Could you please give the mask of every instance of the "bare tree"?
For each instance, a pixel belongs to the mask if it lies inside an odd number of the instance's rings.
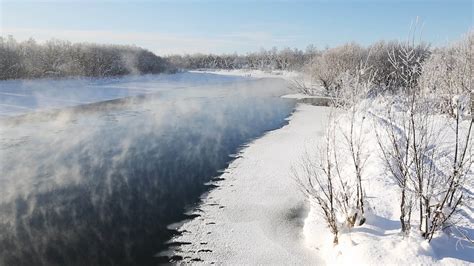
[[[334,237],[334,243],[338,244],[338,235],[342,225],[351,228],[357,225],[361,225],[365,222],[364,213],[364,201],[361,176],[363,167],[365,163],[364,157],[362,153],[362,139],[360,135],[356,137],[354,127],[347,133],[353,135],[343,135],[347,138],[347,143],[340,143],[336,133],[342,129],[333,121],[328,128],[323,146],[319,147],[319,156],[313,156],[307,152],[303,157],[300,165],[293,169],[293,175],[303,192],[319,206],[322,211],[322,215]],[[354,165],[356,169],[356,175],[351,174],[352,171],[347,172],[347,162]],[[346,152],[340,153],[341,149],[350,151],[352,160],[345,160]],[[338,221],[337,217],[344,217],[344,221]],[[333,117],[334,113],[329,116]]]
[[[412,166],[413,162],[408,152],[412,134],[410,132],[412,129],[406,121],[404,116],[402,121],[396,121],[392,113],[392,107],[389,107],[387,114],[388,119],[383,121],[382,127],[382,131],[376,130],[376,136],[382,155],[385,166],[396,182],[400,190],[400,217],[401,229],[403,233],[408,233],[411,227],[412,199],[410,195],[409,180],[409,170]],[[376,129],[381,127],[375,126]],[[401,128],[397,126],[401,124]],[[388,142],[384,141],[388,139]]]
[[[426,56],[417,52],[417,48],[413,39],[401,45],[399,51],[391,51],[389,59],[394,69],[393,73],[396,77],[401,95],[405,96],[402,105],[402,111],[395,113],[389,109],[384,124],[384,135],[390,140],[388,145],[384,143],[380,132],[377,136],[385,164],[401,189],[401,217],[402,231],[408,232],[410,223],[411,206],[408,206],[412,197],[418,201],[419,229],[425,238],[431,240],[435,232],[441,229],[446,224],[461,202],[463,196],[462,191],[456,192],[468,173],[471,163],[468,155],[470,148],[469,140],[471,135],[472,125],[472,120],[462,135],[460,132],[459,103],[455,103],[453,113],[455,123],[453,166],[450,173],[441,170],[439,163],[441,157],[446,157],[451,151],[441,149],[439,145],[441,131],[433,117],[434,113],[429,107],[431,103],[430,99],[420,87],[427,82],[422,78],[418,83],[420,75],[430,75],[421,63]],[[465,140],[461,141],[459,136],[464,136]]]
[[[334,237],[333,240],[334,245],[338,244],[339,225],[337,219],[337,189],[335,186],[334,166],[332,162],[331,135],[327,134],[323,148],[320,149],[321,157],[319,165],[310,154],[306,154],[304,155],[300,164],[297,169],[293,168],[293,175],[300,188],[307,196],[318,204],[321,210],[323,218]],[[348,196],[346,195],[342,198],[344,203],[348,202]]]

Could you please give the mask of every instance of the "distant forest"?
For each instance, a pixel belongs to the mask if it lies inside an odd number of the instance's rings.
[[[171,64],[180,69],[225,69],[229,70],[234,69],[247,69],[270,70],[276,70],[299,71],[304,66],[312,61],[318,53],[318,50],[310,44],[305,51],[297,49],[286,48],[279,50],[275,47],[269,50],[263,49],[257,52],[248,53],[244,55],[236,54],[221,54],[223,55],[208,54],[174,55],[167,57]]]
[[[147,50],[134,46],[112,45],[104,45],[85,43],[78,43],[72,44],[71,42],[58,40],[50,40],[41,45],[32,39],[22,42],[17,42],[13,37],[9,36],[6,38],[0,36],[0,80],[27,78],[25,79],[52,77],[63,77],[76,76],[97,77],[116,76],[132,74],[139,74],[160,73],[175,70],[169,64],[167,60]]]
[[[161,57],[145,49],[136,46],[110,45],[87,43],[75,43],[53,39],[40,44],[33,39],[20,42],[16,40],[11,36],[5,37],[0,37],[0,80],[10,79],[83,76],[90,77],[99,77],[116,76],[132,74],[153,74],[192,69],[249,69],[272,70],[299,70],[312,61],[317,52],[315,48],[310,45],[306,51],[287,48],[280,50],[275,48],[268,50],[262,49],[258,52],[250,53],[245,55],[233,54],[214,55],[210,54],[176,55]]]

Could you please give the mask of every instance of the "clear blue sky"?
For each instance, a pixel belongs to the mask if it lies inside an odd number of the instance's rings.
[[[114,1],[66,0],[44,1],[0,0],[0,23],[1,35],[11,35],[20,40],[32,37],[40,41],[52,38],[89,42],[125,44],[133,44],[147,48],[159,54],[204,52],[225,53],[238,52],[243,53],[271,47],[294,47],[303,49],[309,44],[313,44],[320,48],[339,45],[345,42],[354,41],[365,45],[381,39],[405,39],[409,33],[410,23],[419,17],[423,23],[423,39],[437,45],[441,45],[451,40],[456,40],[473,27],[473,17],[474,9],[472,0],[365,0],[265,1],[235,0],[223,1],[199,0],[191,1]]]

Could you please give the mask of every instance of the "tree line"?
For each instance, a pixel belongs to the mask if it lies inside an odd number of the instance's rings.
[[[380,41],[368,46],[363,46],[356,43],[348,43],[332,48],[318,49],[311,44],[305,50],[285,48],[280,50],[276,48],[243,54],[200,54],[172,55],[160,57],[145,49],[133,46],[115,45],[103,45],[87,43],[71,43],[67,41],[51,40],[41,44],[32,39],[18,43],[13,37],[0,37],[0,79],[9,79],[78,76],[98,77],[169,72],[180,70],[213,69],[241,69],[271,71],[277,70],[302,72],[305,78],[304,82],[297,82],[298,87],[308,93],[321,93],[321,87],[326,95],[337,95],[343,93],[342,89],[355,79],[359,82],[370,82],[374,92],[395,91],[404,86],[403,73],[413,68],[424,69],[414,75],[414,81],[418,82],[419,75],[424,88],[438,91],[447,90],[448,84],[462,74],[457,72],[468,71],[470,47],[465,46],[472,42],[474,33],[470,32],[464,40],[444,47],[432,48],[429,44],[421,42],[409,49],[404,42],[392,41]],[[467,80],[455,88],[466,87]],[[404,59],[405,68],[393,64],[401,63]]]
[[[262,48],[260,51],[248,53],[243,55],[235,53],[231,54],[223,54],[219,55],[213,54],[200,54],[174,55],[168,56],[169,61],[178,68],[183,69],[223,69],[227,70],[238,69],[263,70],[275,70],[298,71],[302,69],[306,64],[310,62],[316,53],[316,49],[314,46],[310,45],[305,51],[297,49],[286,48],[279,50],[275,47],[268,50]]]
[[[39,44],[33,39],[21,42],[16,41],[12,36],[4,37],[0,37],[0,80],[11,79],[56,77],[79,76],[95,77],[116,76],[131,74],[137,74],[160,73],[175,69],[169,64],[167,60],[145,49],[133,46],[115,45],[103,45],[87,43],[72,43],[67,41],[55,40],[49,40],[43,44]]]
[[[272,71],[276,70],[291,71],[297,71],[304,74],[304,81],[298,82],[297,87],[307,93],[322,93],[333,95],[341,94],[343,89],[356,79],[360,82],[369,83],[372,89],[371,93],[378,93],[387,91],[394,92],[406,87],[405,77],[410,73],[413,83],[410,87],[426,90],[449,92],[454,88],[466,91],[468,82],[460,77],[467,77],[466,73],[472,65],[471,47],[474,37],[472,30],[460,41],[440,47],[432,47],[429,43],[421,42],[413,43],[409,45],[403,41],[381,41],[365,46],[353,42],[330,48],[318,49],[311,44],[306,50],[285,48],[280,50],[275,48],[244,54],[201,54],[173,55],[166,57],[170,64],[179,69],[221,69],[228,70],[239,69]],[[459,82],[456,87],[447,83]],[[412,69],[418,69],[419,71],[411,73]],[[422,82],[421,86],[417,86],[417,82]]]
[[[244,55],[235,54],[224,54],[220,55],[208,54],[174,55],[167,57],[171,64],[180,69],[242,69],[271,71],[278,70],[303,72],[310,81],[311,85],[324,88],[327,93],[339,90],[343,86],[344,78],[348,76],[354,76],[364,71],[361,77],[365,80],[369,79],[380,88],[394,88],[402,86],[402,81],[398,79],[393,66],[390,61],[390,57],[397,58],[403,54],[404,45],[397,41],[380,41],[366,47],[355,43],[349,43],[333,48],[318,49],[311,45],[305,50],[285,48],[281,50],[275,48],[268,50],[262,49],[258,52],[249,53]],[[420,43],[414,48],[410,63],[414,66],[421,64],[428,58],[431,52],[430,44]]]

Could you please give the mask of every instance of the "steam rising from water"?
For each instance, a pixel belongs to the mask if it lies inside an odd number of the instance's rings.
[[[184,218],[185,207],[196,202],[201,194],[209,188],[203,184],[219,174],[217,170],[225,168],[229,161],[228,155],[235,153],[241,145],[266,131],[280,127],[293,108],[295,102],[277,97],[286,91],[285,84],[278,80],[247,80],[211,86],[166,90],[161,90],[159,94],[149,94],[147,98],[118,101],[110,108],[103,108],[99,105],[59,112],[47,117],[40,115],[18,121],[0,121],[0,257],[0,264],[13,265],[72,264],[82,265],[133,264],[139,265],[155,263],[153,257],[172,233],[165,226]]]
[[[172,75],[157,75],[129,76],[118,78],[103,78],[99,79],[93,78],[59,79],[61,80],[47,79],[25,80],[14,80],[0,81],[0,116],[9,116],[42,109],[59,108],[109,100],[114,99],[151,93],[163,92],[170,93],[170,90],[195,87],[203,87],[218,83],[225,84],[246,80],[241,77],[223,76],[217,75],[186,72]]]

